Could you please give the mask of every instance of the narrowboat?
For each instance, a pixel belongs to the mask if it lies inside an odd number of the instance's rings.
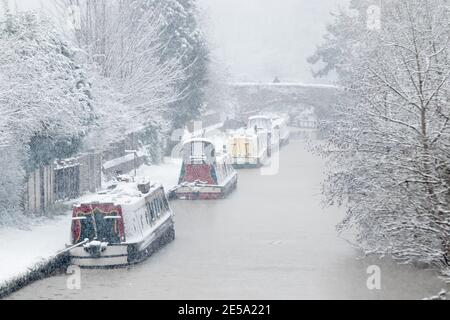
[[[173,192],[173,197],[178,199],[187,200],[206,200],[223,199],[237,187],[238,177],[236,170],[232,166],[230,156],[226,153],[218,154],[212,141],[205,139],[193,139],[183,143],[183,162],[178,185]]]
[[[276,116],[272,118],[272,122],[273,128],[275,133],[273,134],[277,137],[279,137],[280,146],[283,146],[289,144],[290,140],[290,131],[288,126],[289,120],[289,118]]]
[[[274,132],[273,131],[273,127],[272,120],[270,117],[262,115],[257,115],[259,116],[254,116],[249,118],[247,128],[256,131],[266,131],[270,133]]]
[[[227,149],[232,161],[234,169],[253,168],[258,168],[266,164],[269,155],[268,150],[268,137],[266,132],[247,130],[242,130],[242,131],[233,133],[228,140]]]
[[[272,157],[273,148],[276,144],[272,122],[272,120],[269,116],[259,115],[255,116],[249,118],[247,126],[247,130],[252,131],[256,133],[261,133],[265,135],[267,139],[267,154],[269,158]]]
[[[72,219],[71,234],[71,248],[69,252],[71,264],[87,268],[102,268],[126,266],[140,262],[156,251],[161,247],[175,239],[175,230],[174,215],[170,207],[163,187],[159,184],[152,184],[146,181],[135,182],[133,178],[122,177],[106,191],[87,198],[85,203],[74,206]]]
[[[256,116],[250,117],[248,123],[247,128],[256,131],[260,131],[267,132],[270,141],[269,148],[269,156],[271,153],[271,147],[278,145],[281,146],[288,144],[290,139],[290,134],[288,126],[288,121],[285,117],[276,116],[260,115]]]

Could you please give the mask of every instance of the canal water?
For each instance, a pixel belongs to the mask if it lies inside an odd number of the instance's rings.
[[[294,141],[282,150],[279,171],[273,175],[262,175],[259,170],[240,170],[238,189],[226,200],[206,202],[190,202],[178,201],[171,204],[176,214],[177,239],[142,264],[125,269],[111,270],[81,270],[81,290],[71,290],[67,288],[68,277],[63,275],[39,281],[12,295],[11,299],[421,299],[438,293],[445,285],[434,273],[407,266],[400,266],[388,260],[379,260],[372,258],[361,259],[358,252],[336,234],[335,226],[342,217],[343,211],[335,208],[323,208],[321,204],[320,183],[323,177],[324,165],[322,161],[307,151],[304,142]],[[381,290],[369,290],[367,286],[368,275],[367,268],[376,264],[381,270]]]

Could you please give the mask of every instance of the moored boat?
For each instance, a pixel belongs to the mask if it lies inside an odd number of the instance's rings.
[[[232,161],[232,163],[235,169],[250,168],[257,168],[264,165],[269,155],[268,152],[268,137],[266,132],[247,130],[241,130],[241,131],[233,133],[228,140],[227,149]]]
[[[130,178],[122,178],[106,191],[90,197],[85,203],[74,206],[72,220],[71,237],[72,243],[70,252],[71,264],[91,268],[124,266],[140,262],[164,245],[175,239],[174,215],[170,207],[163,187],[159,184],[151,184],[145,181],[135,182]]]
[[[237,187],[238,178],[237,173],[231,164],[231,160],[228,154],[224,153],[217,153],[214,145],[210,140],[204,139],[193,139],[184,143],[183,148],[183,162],[178,185],[173,192],[173,196],[179,199],[188,200],[207,200],[220,199],[224,198]]]
[[[276,144],[274,138],[274,131],[272,121],[270,117],[262,115],[253,116],[248,119],[247,129],[256,133],[265,135],[267,139],[267,154],[270,158],[272,155],[273,146]]]
[[[274,136],[278,138],[280,146],[283,146],[289,144],[290,140],[290,131],[288,125],[289,121],[288,118],[279,116],[274,116],[272,119],[272,124],[274,132]]]
[[[269,146],[269,156],[271,156],[272,148],[276,146],[282,146],[288,144],[290,139],[290,132],[288,126],[288,122],[287,118],[281,116],[275,115],[257,115],[249,118],[247,128],[256,132],[266,132],[270,141]]]

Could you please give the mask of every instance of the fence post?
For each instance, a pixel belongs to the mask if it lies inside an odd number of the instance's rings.
[[[35,203],[34,210],[38,211],[41,207],[40,187],[40,171],[39,169],[35,171],[34,172],[34,195]]]

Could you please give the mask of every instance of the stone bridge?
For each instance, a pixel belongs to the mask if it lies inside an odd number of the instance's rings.
[[[330,106],[335,102],[338,91],[338,87],[330,85],[291,83],[254,83],[249,82],[245,83],[230,83],[232,93],[239,105],[239,112],[243,118],[256,113],[267,111],[295,114],[313,106],[316,114],[320,118],[325,117]]]

